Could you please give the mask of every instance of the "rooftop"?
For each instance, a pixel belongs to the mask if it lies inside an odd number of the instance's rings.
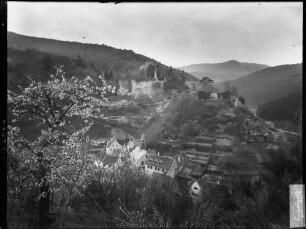
[[[219,181],[219,182],[225,179],[221,176],[215,175],[205,174],[205,175],[197,180],[197,181],[200,186],[201,187],[203,188],[204,187],[208,184],[206,183],[215,183]]]
[[[146,154],[148,152],[145,150],[139,148],[141,147],[137,146],[131,153],[130,156],[136,160],[138,160]]]
[[[107,143],[106,147],[110,147],[111,145],[112,144],[116,141],[118,141],[114,138],[111,138]]]
[[[174,163],[174,159],[167,157],[153,154],[149,154],[149,156],[145,164],[150,165],[157,166],[167,170],[171,170],[169,169],[171,168],[173,163]]]
[[[104,164],[102,165],[110,165],[110,166],[115,164],[118,160],[118,157],[107,154],[106,154],[104,158],[103,158],[101,162]]]

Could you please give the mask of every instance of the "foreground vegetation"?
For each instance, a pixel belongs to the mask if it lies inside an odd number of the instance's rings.
[[[204,198],[199,202],[195,204],[188,195],[178,196],[175,191],[175,182],[167,177],[162,177],[150,179],[136,169],[127,164],[116,171],[98,170],[92,173],[86,186],[74,184],[64,186],[56,191],[52,191],[50,196],[53,204],[54,219],[53,226],[78,227],[86,228],[95,226],[102,227],[178,227],[191,228],[195,227],[208,228],[275,228],[288,226],[289,213],[288,184],[299,182],[299,172],[295,167],[299,167],[297,161],[293,160],[288,165],[288,160],[281,156],[273,165],[270,172],[262,173],[261,182],[254,185],[242,179],[231,180],[226,186],[208,186],[204,193]],[[28,226],[35,226],[38,216],[37,206],[39,190],[33,186],[25,186],[15,180],[15,183],[9,183],[10,191],[22,187],[19,193],[13,191],[10,195],[14,200],[10,198],[8,208],[8,221],[12,227],[24,228]],[[9,179],[16,172],[21,170],[10,168],[11,172]],[[26,181],[32,183],[28,178]],[[282,156],[282,152],[277,152]]]

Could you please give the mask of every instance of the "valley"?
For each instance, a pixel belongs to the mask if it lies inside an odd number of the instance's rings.
[[[67,91],[49,88],[50,94],[44,90],[38,99],[45,99],[50,107],[44,110],[40,109],[35,100],[28,99],[19,106],[29,103],[34,106],[22,111],[30,112],[29,120],[17,121],[14,125],[20,128],[20,138],[36,147],[35,142],[40,140],[43,133],[47,138],[46,129],[57,136],[54,141],[61,141],[45,155],[57,177],[50,177],[50,183],[54,182],[49,215],[57,214],[57,225],[84,226],[85,222],[78,222],[78,214],[90,221],[86,225],[98,222],[106,227],[119,226],[125,216],[130,219],[124,225],[153,227],[152,216],[164,212],[172,226],[181,226],[185,222],[194,222],[187,217],[196,217],[194,212],[200,206],[207,206],[199,211],[203,214],[211,209],[213,217],[220,215],[214,208],[225,203],[243,214],[251,214],[251,222],[256,221],[261,208],[270,217],[263,220],[263,225],[288,225],[288,219],[280,223],[276,217],[288,214],[288,210],[276,211],[279,207],[278,202],[286,205],[288,190],[283,187],[293,181],[300,182],[302,166],[299,160],[301,153],[301,110],[300,97],[302,69],[300,64],[271,67],[264,65],[231,61],[222,63],[193,65],[176,69],[129,50],[121,50],[102,45],[84,44],[29,37],[8,32],[8,89],[18,94],[23,87],[25,97],[35,81],[38,90],[52,82],[60,82]],[[56,119],[52,109],[67,118],[70,124],[79,128],[89,121],[94,124],[85,132],[79,131],[70,135],[80,134],[79,138],[71,145],[66,144],[67,135],[64,131],[67,123]],[[90,102],[81,96],[79,108],[89,107],[78,115],[70,114],[69,109],[79,103],[74,101],[59,108],[60,102],[75,98],[85,92],[90,94],[97,89],[101,90],[92,97]],[[35,116],[35,108],[50,118],[46,118],[48,126],[30,119]],[[12,143],[13,152],[10,161],[27,154],[15,154],[28,149],[29,145],[16,149]],[[8,121],[13,124],[13,117],[17,112],[8,106]],[[220,207],[224,214],[232,214],[232,208]],[[236,224],[229,219],[230,223],[214,223],[222,226]],[[79,89],[82,93],[74,90],[79,82],[84,83]],[[139,217],[139,212],[143,213],[140,224],[134,217]],[[95,218],[102,211],[104,215],[99,219]],[[215,205],[206,204],[214,199]],[[56,181],[63,182],[62,186],[57,185]],[[275,197],[280,189],[283,193]],[[96,83],[91,88],[89,82]],[[96,115],[91,118],[90,111]],[[283,111],[283,116],[276,114]],[[62,65],[63,73],[58,67]],[[103,103],[98,102],[102,97]],[[294,124],[290,123],[295,117]]]

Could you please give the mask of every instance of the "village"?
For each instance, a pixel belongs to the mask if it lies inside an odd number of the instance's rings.
[[[158,145],[165,149],[161,151],[147,147],[146,135],[143,133],[139,136],[134,136],[117,128],[112,129],[111,135],[106,144],[97,146],[92,145],[89,136],[84,143],[83,154],[90,157],[95,165],[110,170],[116,170],[125,163],[137,168],[149,177],[157,178],[166,176],[174,180],[174,190],[172,191],[178,195],[187,194],[191,196],[194,201],[200,200],[203,195],[202,190],[207,186],[228,186],[231,179],[244,179],[250,182],[253,186],[260,181],[260,172],[269,162],[269,155],[276,151],[279,147],[280,143],[290,141],[290,138],[294,138],[299,137],[294,133],[274,128],[274,123],[260,120],[255,117],[243,119],[243,129],[245,138],[242,140],[228,134],[221,133],[217,134],[201,133],[193,139],[188,141],[171,139],[158,142]],[[228,96],[223,93],[211,93],[208,101],[215,102],[227,100],[231,101],[233,108],[228,109],[218,114],[226,117],[233,118],[236,116],[232,109],[245,106],[240,99],[234,96]],[[243,169],[239,168],[233,169],[225,169],[224,164],[241,156],[241,150],[246,154],[251,155],[252,160],[243,159],[246,165]],[[193,92],[199,89],[195,83],[187,82],[187,85],[191,88],[190,93],[196,94]],[[256,149],[253,153],[248,148],[249,146],[254,148],[254,143],[256,148],[259,144],[261,151]],[[159,108],[161,114],[164,109]],[[189,125],[196,125],[190,122]],[[168,149],[171,148],[171,153]]]

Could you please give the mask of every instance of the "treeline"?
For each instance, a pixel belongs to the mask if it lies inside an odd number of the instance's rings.
[[[302,98],[302,93],[303,92],[299,91],[298,92],[267,103],[260,105],[257,111],[257,115],[262,118],[264,119],[273,121],[274,120],[278,121],[285,120],[289,120],[294,122],[298,122],[301,118]]]
[[[94,61],[88,61],[85,55],[78,54],[75,58],[72,58],[41,52],[35,49],[18,50],[10,48],[8,48],[8,70],[9,88],[17,88],[17,85],[26,85],[27,82],[25,76],[30,73],[34,79],[44,82],[48,79],[48,74],[55,74],[55,66],[59,67],[59,66],[64,65],[68,77],[75,75],[82,77],[89,75],[92,75],[97,81],[99,75],[104,77],[105,80],[114,82],[111,84],[116,85],[116,80],[121,79],[135,79],[140,81],[145,80],[154,80],[155,72],[157,76],[158,80],[164,81],[165,79],[164,88],[166,92],[173,90],[182,90],[184,87],[184,82],[191,77],[189,74],[177,69],[165,66],[159,63],[147,62],[138,69],[136,65],[133,67],[130,66],[131,63],[118,62],[113,66],[106,64],[98,64]]]

